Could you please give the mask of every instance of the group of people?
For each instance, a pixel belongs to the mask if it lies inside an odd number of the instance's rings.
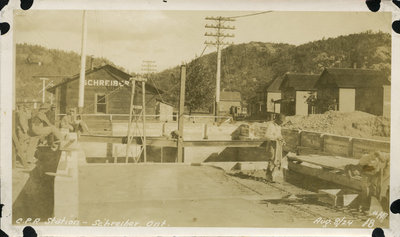
[[[18,105],[15,115],[15,131],[13,131],[13,141],[17,156],[19,156],[24,166],[28,163],[32,161],[36,147],[40,144],[49,146],[54,150],[60,148],[62,142],[66,140],[66,135],[61,132],[62,128],[67,132],[89,132],[87,125],[81,120],[79,115],[76,115],[75,109],[70,109],[66,116],[65,114],[59,123],[56,118],[56,106],[44,103],[36,110],[30,108],[24,104]]]

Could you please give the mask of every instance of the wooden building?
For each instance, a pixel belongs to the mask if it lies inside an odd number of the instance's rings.
[[[86,71],[85,81],[84,102],[83,114],[129,114],[131,92],[130,79],[132,76],[110,65],[105,65],[97,68],[90,69]],[[56,109],[56,114],[65,114],[69,109],[78,107],[79,74],[65,79],[47,90],[55,95]],[[157,103],[156,98],[158,100],[163,91],[146,82],[146,115],[156,115]],[[136,82],[136,86],[134,103],[138,105],[142,105],[142,87],[140,82]]]
[[[266,87],[262,87],[256,91],[255,95],[250,98],[248,102],[248,110],[249,114],[252,118],[253,119],[264,119],[266,116],[266,99],[265,101],[266,95]]]
[[[282,114],[289,115],[307,115],[311,113],[312,109],[307,102],[309,97],[316,94],[316,89],[314,86],[320,75],[313,74],[299,73],[286,73],[283,77],[282,82],[279,88],[282,94],[281,105],[280,109]]]
[[[377,115],[390,116],[390,82],[381,71],[366,69],[342,68],[330,68],[324,70],[321,75],[315,86],[318,90],[319,112],[322,113],[330,109],[335,108],[342,112],[346,112],[361,111]]]
[[[171,104],[164,101],[160,99],[157,99],[156,102],[156,112],[158,120],[166,122],[169,121],[173,121],[174,119],[174,106]]]
[[[279,113],[281,112],[281,108],[280,101],[282,98],[280,87],[282,83],[283,79],[283,77],[278,77],[272,81],[268,86],[266,90],[266,109],[267,113]]]
[[[219,112],[220,115],[226,115],[234,113],[236,111],[236,113],[241,113],[242,107],[242,103],[241,96],[240,92],[226,91],[221,91],[220,93]],[[231,111],[234,110],[236,110],[235,111]]]

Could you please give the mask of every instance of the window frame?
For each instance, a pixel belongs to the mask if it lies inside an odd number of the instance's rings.
[[[94,112],[96,114],[107,114],[108,112],[108,107],[107,98],[105,93],[95,93],[95,99],[94,97],[95,101]],[[98,104],[105,105],[105,112],[103,113],[104,112],[99,112],[98,109]],[[98,97],[100,96],[104,96],[104,103],[99,103],[98,101]]]

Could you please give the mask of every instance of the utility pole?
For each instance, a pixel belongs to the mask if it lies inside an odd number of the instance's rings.
[[[45,101],[45,97],[46,85],[46,81],[50,79],[42,77],[39,79],[42,80],[42,102],[44,105]]]
[[[87,27],[86,16],[86,12],[84,9],[83,13],[82,22],[82,29],[81,48],[81,64],[80,69],[79,88],[79,94],[78,105],[79,113],[82,113],[84,105],[84,100],[85,80],[85,76],[86,70],[85,72],[86,60],[86,41]]]
[[[216,91],[214,109],[215,121],[217,121],[218,111],[219,113],[220,91],[220,85],[221,63],[221,51],[223,46],[232,44],[234,43],[224,42],[224,39],[228,37],[235,37],[231,34],[224,33],[224,31],[229,30],[234,30],[235,28],[234,26],[224,25],[227,22],[231,22],[236,20],[232,18],[219,16],[220,17],[206,17],[205,19],[213,22],[215,24],[206,24],[204,28],[210,28],[216,31],[211,33],[206,31],[205,36],[214,37],[216,41],[206,41],[205,44],[210,45],[216,46],[217,50],[217,61],[216,84]]]
[[[156,70],[157,66],[155,61],[145,60],[143,60],[142,63],[143,63],[142,66],[142,70],[147,77],[149,76],[149,74],[156,72]]]
[[[181,65],[180,72],[180,93],[179,100],[178,121],[178,129],[177,150],[177,162],[182,164],[184,160],[184,156],[183,151],[184,153],[183,144],[183,136],[184,130],[183,132],[184,126],[184,111],[185,95],[185,91],[186,71],[186,65]]]

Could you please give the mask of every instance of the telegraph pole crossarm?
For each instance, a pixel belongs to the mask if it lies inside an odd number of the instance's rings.
[[[205,24],[205,28],[211,29],[215,29],[215,32],[206,32],[204,36],[210,37],[214,37],[216,41],[206,41],[205,44],[210,45],[216,46],[217,52],[217,62],[216,83],[216,87],[214,109],[215,120],[216,122],[218,117],[219,111],[220,92],[221,58],[221,51],[223,46],[230,45],[234,43],[223,42],[225,38],[233,38],[235,34],[229,34],[222,32],[225,30],[235,30],[235,26],[223,25],[227,22],[232,22],[236,19],[229,17],[224,17],[220,16],[218,17],[206,17],[205,19],[210,21],[214,21],[214,24]]]

